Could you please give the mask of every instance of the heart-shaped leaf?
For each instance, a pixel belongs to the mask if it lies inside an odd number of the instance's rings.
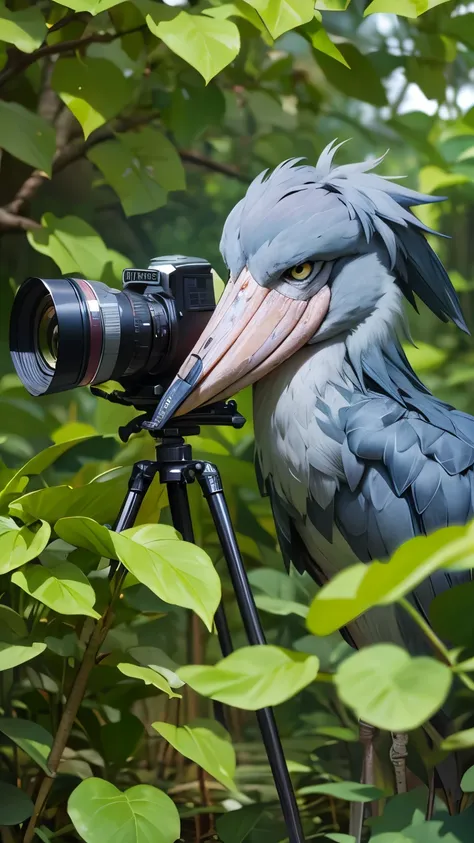
[[[168,190],[185,190],[185,177],[183,165],[176,149],[169,140],[155,129],[145,128],[140,132],[117,134],[115,139],[93,147],[88,153],[88,158],[96,165],[119,196],[127,216],[149,212],[165,204]]]
[[[146,16],[147,23],[152,33],[158,37],[175,53],[194,67],[204,78],[207,83],[225,67],[233,61],[240,49],[240,37],[238,27],[229,20],[220,20],[204,15],[191,15],[183,11],[176,17],[168,21],[155,22],[150,14]]]
[[[56,62],[52,78],[52,87],[78,120],[86,138],[97,128],[116,115],[129,103],[132,95],[131,80],[126,78],[121,71],[114,63],[103,58],[83,57],[79,58],[63,58]]]
[[[400,647],[390,644],[375,644],[354,654],[340,665],[335,677],[336,686],[341,700],[356,711],[358,718],[384,730],[405,732],[419,727],[441,708],[451,688],[452,674],[448,666],[428,657],[412,657]]]
[[[400,547],[387,563],[373,562],[369,564],[359,563],[344,569],[337,574],[318,592],[311,605],[307,620],[308,629],[316,635],[327,635],[342,627],[376,605],[385,605],[395,602],[410,592],[437,569],[452,563],[472,547],[473,540],[467,527],[447,527],[429,536],[420,536],[410,540]]]
[[[13,156],[30,165],[46,172],[51,177],[52,161],[56,149],[55,131],[44,118],[16,102],[8,102],[0,100],[0,147],[6,150]]]
[[[209,556],[196,545],[180,540],[175,529],[162,525],[145,525],[126,530],[122,533],[115,533],[87,518],[75,517],[62,519],[55,524],[55,531],[59,536],[70,543],[118,560],[144,585],[165,602],[191,609],[202,618],[207,627],[211,629],[214,614],[219,604],[221,595],[220,580]]]
[[[116,666],[125,676],[138,679],[148,684],[154,685],[159,690],[167,694],[169,698],[181,698],[182,695],[173,692],[167,680],[161,674],[149,667],[143,667],[138,665],[125,663],[120,663]]]
[[[19,486],[22,480],[26,484],[29,477],[37,475],[43,472],[65,453],[91,436],[82,436],[78,438],[56,444],[45,449],[34,456],[13,475],[0,493],[0,505],[5,504],[11,496],[24,489],[24,485]]]
[[[217,721],[207,720],[196,720],[188,725],[180,727],[164,722],[156,722],[152,724],[153,728],[173,746],[180,753],[194,762],[230,790],[235,791],[236,786],[233,780],[236,764],[235,752],[228,733]]]
[[[96,598],[94,590],[87,578],[78,567],[69,562],[61,562],[53,568],[47,568],[42,565],[29,565],[21,570],[15,572],[12,576],[12,582],[24,590],[28,594],[61,614],[72,615],[85,615],[97,619],[101,617],[93,608]]]
[[[146,785],[137,785],[121,793],[112,783],[96,778],[87,778],[73,791],[68,801],[68,813],[78,833],[86,843],[115,843],[119,840],[129,843],[174,843],[180,836],[180,822],[177,808],[168,796],[156,788]]]
[[[9,10],[5,5],[4,0],[0,0],[0,28],[1,40],[12,44],[23,52],[30,53],[40,46],[46,35],[47,31],[45,19],[40,9],[35,6],[14,11]]]
[[[28,493],[18,498],[10,504],[9,510],[11,514],[27,523],[41,518],[52,523],[63,517],[78,513],[85,517],[94,515],[100,522],[109,523],[114,521],[127,489],[129,472],[125,469],[111,471],[83,486],[74,487],[66,486],[53,486]]]
[[[37,642],[33,643],[28,640],[28,631],[24,619],[8,606],[0,605],[0,671],[7,670],[17,666],[34,658],[46,650],[46,644]]]
[[[277,38],[284,33],[299,26],[304,23],[308,22],[313,18],[314,12],[314,0],[246,0],[250,5],[257,10],[273,38]]]
[[[454,733],[445,738],[441,744],[441,748],[446,751],[454,751],[466,749],[474,747],[474,728],[469,729]]]
[[[180,669],[177,674],[197,692],[205,696],[239,708],[254,710],[279,704],[292,697],[316,678],[319,667],[319,661],[316,656],[299,653],[273,646],[260,645],[241,648],[219,662],[214,666],[189,665]]]
[[[26,753],[30,756],[47,775],[51,775],[47,762],[53,743],[53,737],[46,729],[39,724],[26,720],[18,718],[5,718],[0,718],[0,731],[12,740]]]
[[[3,574],[20,567],[40,555],[48,543],[51,532],[49,524],[43,521],[40,527],[36,532],[26,527],[19,528],[11,519],[0,518],[0,560],[0,573]],[[8,529],[5,522],[9,522],[10,526]]]

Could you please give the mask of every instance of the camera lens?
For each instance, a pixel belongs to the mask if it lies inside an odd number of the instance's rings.
[[[134,292],[113,290],[103,284],[69,277],[61,279],[28,278],[20,287],[14,301],[10,323],[10,348],[13,362],[18,375],[29,392],[34,395],[48,394],[86,385],[101,383],[110,380],[133,379],[136,375],[154,371],[167,351],[170,339],[170,312],[163,303]]]

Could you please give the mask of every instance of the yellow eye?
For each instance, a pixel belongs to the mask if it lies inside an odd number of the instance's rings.
[[[298,281],[303,281],[307,279],[311,274],[313,270],[313,264],[310,262],[307,262],[296,265],[289,270],[288,275],[292,279]]]

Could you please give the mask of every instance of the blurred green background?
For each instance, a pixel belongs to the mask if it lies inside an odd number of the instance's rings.
[[[223,279],[226,275],[218,246],[224,220],[255,175],[287,158],[305,156],[313,163],[329,140],[349,140],[337,153],[340,164],[389,153],[379,167],[382,175],[405,176],[408,186],[447,197],[444,203],[419,211],[425,222],[449,237],[432,240],[458,291],[470,330],[474,325],[474,4],[423,0],[318,0],[315,5],[292,0],[278,21],[271,11],[278,2],[236,2],[162,3],[151,0],[42,2],[10,1],[0,4],[0,431],[0,473],[5,477],[47,445],[87,433],[100,435],[70,451],[28,488],[65,483],[76,489],[73,514],[91,514],[101,523],[114,521],[133,461],[153,454],[152,444],[144,433],[122,446],[115,432],[133,413],[92,397],[86,389],[44,398],[30,398],[14,375],[8,351],[8,319],[15,289],[28,274],[54,278],[72,271],[119,287],[122,267],[144,267],[155,255],[176,253],[205,256]],[[194,441],[195,453],[219,463],[232,514],[270,642],[302,650],[317,647],[324,664],[333,664],[345,654],[339,639],[309,639],[303,620],[314,589],[312,582],[284,575],[268,502],[260,498],[254,477],[251,391],[237,396],[239,410],[249,419],[243,431],[207,428]],[[294,774],[357,775],[353,722],[332,693],[313,686],[277,712]],[[419,314],[408,312],[415,347],[406,350],[415,368],[440,398],[473,413],[474,347],[471,337],[437,321],[420,303]],[[207,86],[203,78],[202,55],[186,37],[177,48],[167,32],[181,12],[233,24],[240,36],[240,50],[234,58],[225,55]],[[172,608],[165,624],[156,620],[139,631],[132,612],[151,610],[142,586],[127,596],[129,612],[114,635],[123,649],[127,641],[159,647],[184,664],[189,648],[184,611]],[[235,729],[239,748],[239,780],[245,789],[271,801],[274,792],[252,719],[236,715]],[[198,493],[190,489],[198,543],[219,563],[217,538]],[[334,802],[322,796],[304,799],[307,814],[318,830],[337,827]],[[141,520],[167,519],[165,495],[155,484]],[[232,593],[220,566],[236,646],[244,643]],[[218,656],[216,641],[202,631],[202,655],[214,661]],[[93,481],[97,495],[86,511],[79,489]],[[276,831],[262,824],[255,840],[275,843]]]

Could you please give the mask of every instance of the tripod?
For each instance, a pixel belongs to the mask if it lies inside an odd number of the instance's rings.
[[[264,634],[231,521],[218,469],[214,464],[193,459],[191,445],[185,442],[183,435],[198,435],[202,424],[225,425],[241,428],[246,421],[237,411],[236,402],[230,401],[225,404],[215,405],[171,420],[164,429],[150,432],[156,442],[156,459],[137,462],[132,469],[128,490],[115,525],[117,533],[133,525],[141,504],[154,477],[158,475],[161,483],[166,485],[173,525],[186,541],[194,543],[194,535],[186,484],[197,481],[208,504],[228,568],[240,613],[249,643],[253,645],[261,645],[266,643]],[[270,707],[257,711],[257,719],[277,790],[290,843],[305,843],[298,809],[273,711]],[[221,603],[214,617],[220,647],[224,658],[234,650],[223,604]],[[140,429],[143,422],[151,416],[147,412],[118,431],[123,442]],[[217,718],[224,723],[223,706],[217,704],[214,710]]]

